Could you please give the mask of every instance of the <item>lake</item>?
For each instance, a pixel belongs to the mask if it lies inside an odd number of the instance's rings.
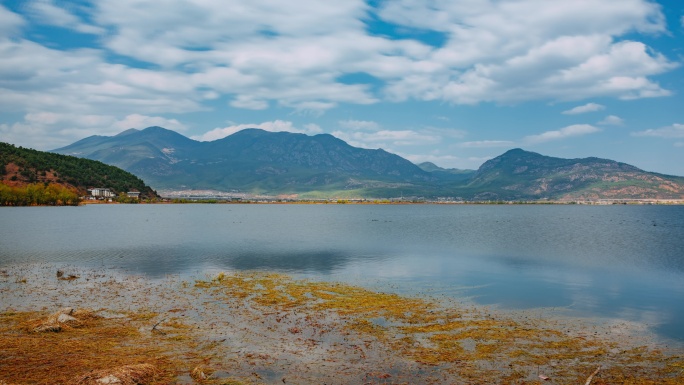
[[[661,336],[684,343],[684,206],[471,205],[185,205],[92,205],[73,207],[0,208],[0,267],[28,263],[45,263],[89,267],[112,266],[155,279],[170,274],[192,277],[232,270],[267,270],[320,280],[334,280],[403,293],[451,296],[506,309],[562,308],[567,315],[632,321],[645,324]]]

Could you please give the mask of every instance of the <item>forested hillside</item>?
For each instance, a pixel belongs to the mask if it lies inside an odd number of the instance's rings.
[[[146,198],[158,197],[156,193],[139,178],[123,170],[97,161],[28,149],[0,142],[0,181],[4,186],[2,190],[3,195],[20,192],[37,196],[66,194],[65,188],[78,195],[85,195],[87,189],[96,187],[109,188],[118,194],[134,190],[140,192],[141,197]],[[44,202],[38,202],[34,200],[30,204],[47,204]],[[27,204],[17,201],[18,206]],[[56,204],[70,204],[64,202]]]

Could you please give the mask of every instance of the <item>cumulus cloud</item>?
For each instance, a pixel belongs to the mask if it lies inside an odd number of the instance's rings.
[[[354,130],[363,130],[376,131],[380,129],[380,125],[376,122],[372,121],[354,120],[344,120],[338,122],[339,126],[342,128]]]
[[[413,130],[379,130],[374,132],[352,131],[335,131],[331,134],[337,137],[356,147],[369,148],[373,149],[378,148],[391,149],[398,146],[416,146],[439,143],[441,138],[440,136],[423,133]]]
[[[615,42],[614,38],[629,32],[655,33],[665,31],[664,17],[657,4],[642,0],[599,3],[587,0],[561,4],[534,0],[495,3],[481,2],[458,3],[442,0],[427,3],[414,0],[385,1],[377,10],[363,0],[353,0],[334,5],[313,0],[284,3],[270,0],[213,2],[182,1],[162,5],[153,1],[122,0],[115,2],[99,2],[93,12],[93,19],[102,27],[115,32],[104,39],[105,48],[113,52],[161,67],[160,74],[170,77],[172,84],[189,84],[191,89],[209,88],[219,93],[233,95],[232,107],[258,110],[269,108],[269,100],[304,113],[321,113],[342,103],[371,104],[383,97],[395,101],[411,99],[448,101],[459,104],[473,104],[490,101],[505,102],[540,99],[570,100],[598,96],[629,98],[664,96],[670,93],[647,77],[673,69],[675,65],[640,42],[631,41]],[[445,46],[433,47],[412,39],[392,39],[368,34],[365,20],[373,13],[384,21],[406,27],[437,31],[445,35]],[[377,93],[366,84],[343,84],[336,79],[347,73],[366,73],[384,82]],[[36,5],[44,13],[51,12],[61,24],[74,15],[44,0]],[[192,73],[184,73],[180,82],[174,80],[174,69],[190,68]]]
[[[3,37],[17,33],[19,30],[25,23],[24,19],[19,15],[9,10],[0,4],[0,37]]]
[[[339,3],[306,0],[286,2],[272,0],[180,1],[125,0],[93,2],[92,7],[53,0],[38,0],[27,3],[21,16],[0,4],[0,112],[22,114],[40,112],[125,116],[135,113],[148,116],[197,112],[216,108],[216,104],[207,102],[224,97],[231,108],[254,110],[282,108],[304,115],[318,116],[346,104],[369,105],[382,101],[395,102],[410,100],[435,101],[455,104],[512,103],[533,100],[571,101],[598,97],[629,99],[668,96],[673,92],[662,87],[653,77],[676,68],[678,64],[638,40],[640,34],[664,33],[667,27],[659,4],[646,0],[553,2],[534,0],[521,0],[513,2],[393,0],[374,5],[364,0],[349,0]],[[79,49],[52,41],[49,46],[21,35],[27,23],[56,26],[98,36],[95,44]],[[369,33],[368,19],[391,24],[398,30],[425,29],[443,37],[443,43],[430,45],[410,36],[400,39]],[[387,133],[384,139],[365,133],[368,143],[404,143]],[[443,134],[413,129],[420,143]],[[350,84],[339,79],[359,73],[373,80]]]
[[[441,99],[460,104],[473,104],[485,101],[511,102],[538,99],[574,100],[596,96],[608,96],[624,98],[663,96],[670,94],[646,76],[671,70],[676,65],[657,53],[650,52],[644,44],[632,41],[616,42],[614,38],[635,30],[645,33],[665,32],[665,21],[658,4],[637,0],[618,2],[575,1],[562,3],[537,1],[495,2],[457,2],[438,0],[429,3],[417,0],[399,0],[383,3],[381,16],[389,21],[413,27],[443,32],[447,38],[445,45],[435,50],[428,59],[435,65],[430,73],[413,73],[391,82],[388,87],[389,96],[397,100],[412,98],[426,100]]]
[[[587,104],[575,107],[569,110],[564,111],[561,113],[568,115],[573,115],[599,111],[605,109],[605,106],[599,104],[593,103],[587,103]]]
[[[186,74],[175,71],[164,73],[149,69],[130,68],[123,65],[106,63],[99,51],[91,49],[77,49],[66,51],[49,48],[27,40],[0,39],[0,90],[0,112],[11,112],[51,111],[60,113],[103,114],[125,115],[135,111],[147,114],[194,112],[207,109],[201,105],[201,98],[193,92],[193,85],[187,82]]]
[[[639,42],[613,42],[613,37],[634,30],[648,33],[665,31],[663,18],[658,6],[643,0],[627,0],[618,4],[581,1],[564,4],[526,0],[513,3],[473,2],[466,6],[443,0],[429,4],[413,0],[386,2],[376,10],[363,0],[352,0],[336,5],[307,0],[287,4],[271,0],[212,2],[179,1],[172,4],[133,0],[97,3],[91,11],[96,26],[85,25],[74,13],[50,0],[31,2],[31,14],[42,22],[62,26],[77,26],[86,32],[99,33],[104,27],[113,32],[104,38],[104,48],[117,54],[160,66],[154,84],[187,85],[191,92],[207,87],[217,93],[233,95],[232,107],[258,110],[268,108],[270,100],[302,112],[321,112],[343,103],[368,104],[377,102],[380,96],[399,101],[411,98],[469,104],[487,101],[506,101],[540,99],[572,99],[601,95],[629,98],[668,95],[666,91],[646,77],[672,69],[673,64],[659,54],[650,52]],[[396,40],[368,34],[364,22],[372,12],[389,23],[443,32],[447,40],[443,47],[432,47],[415,40],[406,39]],[[341,84],[337,78],[344,73],[366,73],[386,82],[376,96],[366,84]],[[121,82],[103,73],[104,81]],[[137,81],[151,76],[143,71]]]
[[[597,123],[600,125],[611,125],[620,126],[624,125],[624,119],[621,118],[615,115],[609,115],[599,122]]]
[[[644,131],[636,132],[631,135],[635,136],[645,136],[665,138],[684,138],[684,124],[674,123],[672,125],[656,129],[649,129]]]
[[[313,123],[308,123],[310,124],[306,124],[302,127],[304,127],[303,133],[310,134],[308,135],[313,135],[323,133],[323,129],[318,125]]]
[[[155,116],[148,116],[137,114],[132,114],[125,117],[124,119],[116,121],[112,126],[114,128],[124,130],[132,128],[140,129],[152,126],[158,126],[177,131],[183,131],[187,129],[187,126],[176,119],[171,119]]]
[[[559,130],[549,131],[536,135],[532,135],[524,137],[524,141],[530,144],[536,144],[556,140],[560,140],[571,137],[586,135],[600,131],[600,129],[594,126],[586,124],[578,124],[565,127]]]
[[[157,116],[149,116],[138,114],[131,114],[120,118],[110,115],[68,113],[60,113],[41,111],[26,113],[22,120],[11,124],[0,124],[0,131],[3,140],[22,145],[44,150],[54,149],[95,134],[104,135],[113,135],[130,128],[142,129],[151,126],[160,126],[178,131],[186,130],[187,126],[176,119],[169,119]]]
[[[86,34],[94,34],[99,35],[105,32],[104,28],[99,27],[84,23],[81,19],[66,9],[58,6],[50,0],[36,0],[28,4],[29,11],[32,17],[36,18],[40,23],[50,25],[71,29]]]
[[[256,99],[253,97],[245,95],[238,95],[235,100],[231,101],[230,105],[234,107],[255,110],[262,110],[266,109],[270,106],[266,100]]]
[[[296,127],[292,121],[275,120],[256,124],[236,124],[226,127],[220,128],[216,128],[201,135],[192,137],[192,139],[203,141],[212,141],[221,139],[242,130],[250,128],[255,128],[273,132],[286,132],[312,134],[319,134],[322,130],[317,124],[308,124],[301,128]]]
[[[410,129],[397,130],[384,128],[378,123],[374,121],[358,120],[351,119],[338,121],[338,125],[340,129],[332,132],[333,135],[345,141],[353,146],[372,149],[381,148],[394,153],[401,154],[401,148],[427,146],[438,144],[448,139],[460,139],[466,135],[465,131],[457,129],[426,126]]]
[[[501,140],[483,140],[481,141],[471,141],[463,142],[456,144],[456,147],[465,148],[509,148],[515,146],[515,142],[511,141]]]

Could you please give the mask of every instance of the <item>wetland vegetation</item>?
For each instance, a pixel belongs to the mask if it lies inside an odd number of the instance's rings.
[[[50,383],[55,384],[89,384],[110,375],[147,384],[184,383],[210,384],[317,383],[339,384],[356,383],[410,384],[423,383],[578,384],[590,380],[592,384],[681,384],[684,380],[684,358],[662,350],[656,345],[629,337],[619,325],[591,325],[584,320],[553,317],[537,318],[523,312],[504,312],[464,303],[373,291],[345,284],[295,279],[286,275],[260,272],[228,272],[190,281],[173,276],[155,280],[108,270],[70,270],[73,280],[59,280],[52,265],[19,266],[1,271],[0,288],[6,304],[0,315],[0,339],[4,348],[0,361],[0,384]],[[38,331],[38,325],[54,325],[64,305],[75,306],[58,331]]]

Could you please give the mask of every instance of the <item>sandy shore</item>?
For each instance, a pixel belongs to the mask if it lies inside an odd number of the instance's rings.
[[[539,312],[506,312],[444,300],[405,297],[339,284],[296,280],[279,274],[253,273],[229,273],[187,281],[174,276],[154,280],[109,269],[85,269],[62,267],[62,279],[57,278],[56,265],[9,266],[0,270],[1,322],[3,339],[34,341],[58,338],[26,331],[27,320],[46,316],[64,307],[88,310],[100,317],[94,327],[126,328],[126,342],[112,343],[112,350],[131,345],[155,350],[152,358],[166,372],[149,383],[266,384],[439,384],[514,383],[582,384],[600,367],[591,383],[684,384],[684,359],[677,350],[665,353],[638,325],[619,322],[598,325],[589,321],[560,317],[539,317]],[[0,354],[0,383],[40,383],[28,372],[22,375],[18,368],[29,363],[40,352],[16,346],[10,353]],[[101,368],[106,362],[83,360],[81,366],[55,376],[55,383],[68,383],[70,378]],[[67,344],[85,338],[84,330],[76,329],[59,334]],[[82,354],[94,357],[113,353],[102,344],[93,353],[84,348]],[[143,350],[137,352],[130,364],[141,364],[146,356]],[[48,359],[40,363],[47,373],[54,364]],[[205,378],[190,373],[199,367]]]

